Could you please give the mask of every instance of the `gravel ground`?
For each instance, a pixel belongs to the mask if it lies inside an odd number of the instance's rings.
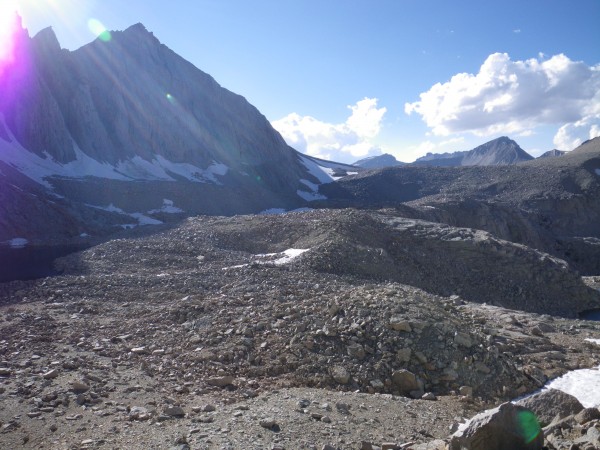
[[[319,448],[357,449],[386,443],[413,448],[439,448],[459,421],[481,410],[541,387],[547,380],[575,368],[591,367],[600,363],[596,347],[584,338],[600,338],[599,324],[467,301],[458,295],[442,296],[385,277],[359,273],[356,261],[343,270],[322,271],[323,257],[316,266],[310,252],[283,252],[291,248],[339,247],[354,235],[343,232],[359,215],[349,212],[314,212],[274,217],[196,218],[161,233],[135,235],[103,244],[60,260],[61,276],[0,284],[0,442],[3,448],[142,448]],[[330,252],[331,265],[343,259],[343,253]]]

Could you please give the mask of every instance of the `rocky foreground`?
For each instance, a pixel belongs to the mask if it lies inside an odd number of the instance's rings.
[[[392,211],[370,212],[346,210],[228,218],[193,218],[170,230],[114,240],[59,260],[62,276],[0,284],[0,441],[2,448],[69,449],[89,448],[296,449],[445,448],[458,425],[478,412],[532,392],[566,371],[600,365],[597,345],[585,339],[600,339],[600,323],[575,319],[578,312],[600,307],[599,295],[561,260],[482,232],[396,217]],[[575,417],[581,411],[560,411],[544,423],[548,448],[568,448],[584,435],[579,448],[593,448],[597,419],[591,412],[583,419]],[[539,415],[553,400],[547,401],[541,407],[527,406]]]

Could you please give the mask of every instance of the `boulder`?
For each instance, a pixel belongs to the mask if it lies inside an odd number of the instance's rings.
[[[519,401],[515,403],[529,409],[535,413],[541,425],[545,426],[551,423],[557,417],[562,418],[579,413],[584,409],[583,405],[573,396],[555,389],[548,389]]]
[[[340,366],[334,366],[331,370],[331,374],[334,380],[338,383],[343,384],[347,384],[350,380],[350,374],[344,367]]]
[[[471,419],[469,423],[452,436],[448,450],[541,450],[544,442],[543,433],[534,413],[526,408],[507,402],[496,408],[482,412]]]
[[[580,424],[584,424],[592,421],[593,420],[600,420],[600,409],[591,407],[593,408],[586,408],[582,410],[575,416],[575,420]]]
[[[403,394],[407,394],[413,391],[418,391],[422,389],[422,385],[417,378],[414,373],[404,369],[403,369],[392,372],[392,382]]]

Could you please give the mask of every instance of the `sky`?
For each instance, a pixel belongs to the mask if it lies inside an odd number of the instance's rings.
[[[430,151],[434,153],[468,150],[499,136],[509,136],[534,157],[552,148],[570,150],[600,132],[600,0],[538,0],[494,2],[475,0],[91,0],[0,0],[0,20],[9,8],[17,8],[31,36],[51,25],[63,47],[73,50],[95,39],[102,29],[121,30],[141,21],[160,41],[205,72],[209,73],[224,87],[243,96],[262,112],[292,147],[311,155],[346,163],[387,152],[408,163]]]

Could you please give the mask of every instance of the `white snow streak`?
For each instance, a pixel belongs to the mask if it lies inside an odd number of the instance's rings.
[[[291,262],[302,254],[310,250],[311,249],[297,249],[291,248],[278,253],[259,254],[253,255],[258,261],[253,261],[254,264],[267,264],[282,265],[287,264]],[[245,267],[250,266],[251,263],[246,263],[244,264],[235,265],[233,266],[223,267],[222,270],[236,269]],[[267,259],[267,261],[263,260]]]
[[[273,264],[280,265],[287,264],[302,254],[309,250],[310,249],[295,249],[291,248],[293,249],[288,249],[283,252],[282,252],[284,256],[272,262],[275,263]]]
[[[53,176],[71,178],[77,178],[94,177],[126,181],[136,180],[145,181],[175,181],[178,176],[190,181],[220,184],[216,176],[224,176],[229,170],[228,166],[214,161],[207,168],[203,169],[188,163],[176,163],[168,160],[160,155],[155,155],[151,162],[138,156],[118,162],[115,167],[106,162],[99,162],[86,154],[73,142],[73,146],[76,157],[74,161],[64,164],[53,159],[49,154],[45,153],[43,158],[21,146],[8,127],[4,126],[9,136],[10,142],[0,139],[0,158],[5,162],[35,181],[51,189],[51,185],[45,178]],[[5,125],[3,117],[0,116],[0,125]]]
[[[163,199],[163,204],[161,208],[148,211],[149,214],[159,213],[160,212],[170,214],[182,213],[185,212],[181,209],[175,206],[173,201],[168,199]]]
[[[302,156],[300,156],[300,160],[307,169],[309,173],[317,179],[320,183],[325,184],[334,181],[330,175],[324,171],[322,166],[320,166],[316,163],[310,159]]]
[[[95,205],[87,204],[85,205],[90,207],[124,215],[131,217],[137,220],[137,224],[129,224],[121,225],[123,228],[128,229],[132,228],[138,225],[158,225],[163,223],[163,222],[152,218],[147,216],[142,213],[136,212],[132,213],[128,213],[121,209],[117,207],[111,203],[107,207],[103,207]]]
[[[14,249],[20,249],[25,247],[29,242],[27,239],[18,237],[9,240],[8,243],[9,246]]]

